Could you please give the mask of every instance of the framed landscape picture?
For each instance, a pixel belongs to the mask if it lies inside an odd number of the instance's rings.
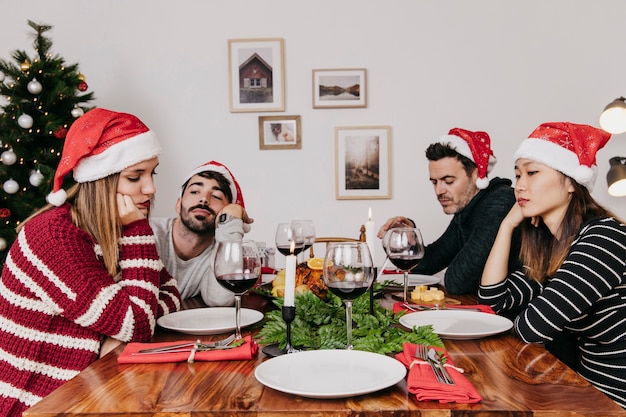
[[[261,150],[274,149],[301,149],[301,129],[300,116],[259,116],[259,147]]]
[[[361,69],[323,69],[313,70],[313,108],[362,108],[367,107],[367,70],[363,68]]]
[[[284,42],[282,38],[262,38],[260,39],[232,39],[228,40],[229,86],[230,112],[285,111],[285,106]]]
[[[391,127],[387,126],[370,126],[365,127],[335,127],[336,199],[386,199],[391,198],[390,155]]]

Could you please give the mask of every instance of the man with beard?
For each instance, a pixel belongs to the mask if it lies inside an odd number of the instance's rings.
[[[181,196],[177,200],[175,208],[178,214],[176,218],[154,218],[150,220],[157,242],[157,250],[167,270],[177,281],[182,299],[190,298],[200,294],[207,306],[228,306],[234,304],[234,295],[219,284],[214,275],[213,262],[218,241],[233,238],[242,238],[245,232],[249,231],[253,219],[249,218],[245,209],[243,197],[239,185],[228,168],[219,162],[211,161],[196,168],[187,176],[182,188]]]
[[[483,269],[501,222],[515,202],[511,180],[496,177],[488,181],[487,175],[494,167],[496,159],[490,148],[490,138],[486,132],[473,132],[458,128],[454,128],[429,146],[426,151],[426,157],[429,162],[429,176],[438,200],[443,208],[444,213],[453,215],[452,220],[442,236],[432,243],[426,246],[424,257],[418,266],[410,271],[416,274],[434,274],[446,269],[443,284],[449,294],[476,294],[480,281]],[[416,227],[415,223],[406,217],[399,216],[389,219],[380,229],[377,236],[382,239],[389,228],[403,227]],[[509,259],[509,271],[519,263],[518,259],[520,235],[518,230],[513,237],[511,255]]]

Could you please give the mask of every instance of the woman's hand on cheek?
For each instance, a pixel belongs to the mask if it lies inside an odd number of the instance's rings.
[[[145,218],[144,214],[140,212],[133,202],[131,197],[123,194],[117,193],[116,197],[117,199],[118,211],[122,225],[127,225],[135,221],[140,220]]]
[[[508,224],[510,228],[514,228],[518,226],[524,219],[521,208],[518,204],[513,204],[509,212],[502,222]]]
[[[525,218],[523,214],[522,215],[522,210],[519,204],[514,204],[507,215],[503,221],[507,223],[511,228],[517,227]],[[538,227],[541,222],[541,218],[537,216],[534,216],[530,218],[531,223],[534,227]]]

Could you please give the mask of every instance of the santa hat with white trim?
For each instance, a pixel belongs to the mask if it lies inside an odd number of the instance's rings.
[[[457,128],[452,128],[448,134],[440,137],[435,143],[439,143],[449,146],[457,152],[474,162],[477,166],[478,176],[476,183],[477,187],[481,189],[487,188],[489,184],[487,176],[493,169],[497,160],[490,147],[490,136],[485,132],[479,131],[473,132],[468,130]]]
[[[186,184],[193,176],[202,172],[211,171],[216,172],[224,176],[229,183],[232,197],[232,203],[235,203],[245,208],[243,196],[239,184],[229,169],[224,165],[219,162],[212,160],[197,167],[186,176],[183,184]]]
[[[58,207],[65,202],[67,197],[66,192],[62,188],[64,177],[72,170],[75,182],[82,183],[98,180],[119,172],[135,164],[155,157],[160,154],[161,148],[155,134],[142,122],[134,115],[116,112],[100,108],[96,108],[89,111],[75,121],[70,128],[66,137],[61,158],[54,179],[53,190],[47,197],[48,202]]]
[[[529,159],[546,165],[568,176],[591,191],[594,187],[597,174],[596,153],[610,140],[611,134],[601,129],[587,125],[564,122],[550,122],[542,124],[531,133],[527,139],[523,140],[514,155],[514,160],[521,158]]]

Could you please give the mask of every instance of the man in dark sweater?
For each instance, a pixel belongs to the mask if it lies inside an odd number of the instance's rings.
[[[496,158],[490,148],[490,138],[486,132],[473,132],[462,129],[455,128],[427,148],[426,156],[429,161],[429,175],[437,197],[445,213],[453,215],[453,219],[440,238],[426,246],[424,257],[418,266],[411,270],[413,274],[434,274],[447,268],[444,277],[444,286],[449,294],[476,294],[484,266],[500,224],[514,203],[515,199],[510,180],[500,178],[486,179],[496,162]],[[388,229],[398,227],[416,227],[415,223],[407,217],[398,216],[390,219],[379,229],[378,237],[382,238]],[[513,238],[509,269],[519,266],[519,230]]]

